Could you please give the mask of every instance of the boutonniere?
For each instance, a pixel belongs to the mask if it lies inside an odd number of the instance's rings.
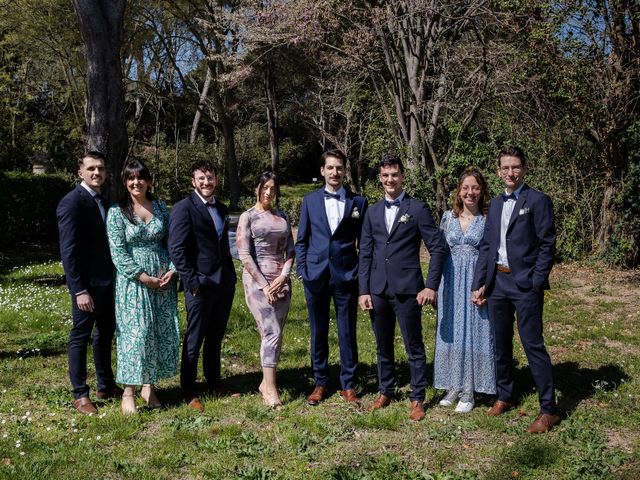
[[[360,218],[360,212],[357,207],[354,207],[350,216],[352,218],[356,219]]]
[[[404,224],[408,222],[412,219],[412,216],[408,214],[404,213],[400,218],[398,222]]]
[[[519,215],[524,215],[529,214],[530,210],[530,208],[523,208],[519,210]]]

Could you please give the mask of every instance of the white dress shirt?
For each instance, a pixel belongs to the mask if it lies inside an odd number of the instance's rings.
[[[500,244],[498,250],[498,257],[497,264],[502,265],[509,268],[507,252],[506,235],[509,223],[517,200],[524,184],[522,184],[513,193],[517,199],[510,198],[505,201],[502,209],[500,235]],[[510,195],[506,190],[504,195]]]
[[[390,233],[396,217],[399,209],[399,205],[394,205],[387,207],[385,204],[385,222],[388,234]],[[401,203],[404,199],[405,193],[403,190],[396,199]],[[393,202],[393,200],[385,195],[385,200],[389,202]]]
[[[325,209],[330,229],[332,234],[335,232],[344,215],[346,196],[346,192],[343,186],[336,192],[340,197],[339,199],[325,196],[324,199]],[[331,192],[325,188],[326,192],[333,194],[335,192]]]
[[[205,205],[211,217],[214,222],[218,236],[221,236],[223,231],[224,225],[224,221],[221,216],[219,211],[215,208],[210,208],[206,206],[208,205],[217,203],[215,197],[212,198],[211,202],[209,202],[201,196],[197,190],[194,190],[195,192]]]

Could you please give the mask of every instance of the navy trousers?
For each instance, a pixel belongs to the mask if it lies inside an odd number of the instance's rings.
[[[221,378],[221,346],[227,325],[236,286],[222,285],[202,285],[195,296],[185,290],[185,298],[187,313],[187,326],[184,337],[181,361],[180,380],[182,389],[187,402],[198,395],[196,384],[198,363],[201,347],[203,358],[203,372],[209,388],[215,388],[219,385]]]
[[[543,310],[544,291],[523,290],[519,289],[509,274],[497,272],[494,288],[488,299],[488,311],[494,330],[497,394],[499,400],[508,401],[512,400],[514,384],[512,368],[513,354],[514,314],[516,315],[519,335],[524,349],[538,394],[540,406],[543,413],[555,414],[557,409],[555,399],[553,375],[551,361],[544,344],[542,316]]]
[[[338,333],[338,338],[340,357],[340,381],[342,389],[354,389],[358,358],[358,354],[356,337],[357,319],[357,282],[350,282],[338,287],[330,281],[326,281],[321,285],[313,285],[312,290],[305,281],[305,293],[308,309],[310,325],[310,342],[311,362],[316,385],[327,386],[329,379],[329,347],[328,343],[330,312],[330,302],[333,297]]]
[[[395,392],[394,357],[394,342],[396,318],[400,328],[409,362],[411,392],[409,396],[411,400],[424,400],[427,383],[426,356],[422,337],[421,306],[417,303],[416,295],[395,295],[386,291],[379,295],[371,295],[373,306],[371,314],[372,325],[376,339],[377,347],[377,363],[379,387],[379,392],[387,396],[393,396]]]
[[[113,285],[105,287],[92,287],[88,292],[92,297],[94,304],[94,312],[85,312],[78,308],[75,295],[71,295],[73,326],[70,333],[68,345],[68,362],[69,374],[73,389],[73,395],[75,399],[81,398],[89,395],[89,388],[86,382],[87,378],[87,351],[89,343],[92,342],[94,361],[95,365],[98,391],[107,391],[116,387],[111,362],[112,343],[115,331],[115,313],[114,308]]]

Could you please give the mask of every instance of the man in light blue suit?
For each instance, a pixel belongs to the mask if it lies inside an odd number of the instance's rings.
[[[341,367],[340,371],[341,395],[348,403],[358,402],[355,390],[355,380],[358,358],[356,338],[358,253],[357,246],[367,205],[366,199],[347,190],[342,185],[346,170],[346,157],[339,150],[329,150],[322,155],[320,172],[326,182],[322,188],[305,196],[302,205],[296,247],[297,274],[303,280],[308,309],[311,334],[311,360],[315,381],[315,388],[307,398],[309,405],[317,405],[326,398],[329,375],[328,358],[329,354],[328,339],[331,298],[334,303],[338,333]]]

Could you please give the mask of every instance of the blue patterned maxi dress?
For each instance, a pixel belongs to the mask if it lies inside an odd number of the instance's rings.
[[[116,268],[115,301],[117,353],[117,365],[116,382],[129,385],[155,384],[159,379],[176,375],[178,365],[179,335],[176,284],[175,280],[164,290],[151,290],[137,279],[143,271],[151,276],[161,277],[167,271],[174,268],[170,261],[166,245],[169,213],[164,203],[153,200],[153,216],[147,224],[135,216],[136,223],[129,222],[117,204],[109,209],[107,220],[107,230],[113,263]]]
[[[463,234],[458,217],[453,216],[450,210],[443,215],[441,225],[449,250],[438,294],[438,311],[434,365],[434,387],[440,389],[494,394],[496,389],[492,331],[488,316],[486,305],[478,307],[471,303],[471,287],[478,254],[478,247],[483,235],[485,220],[483,216],[476,216]]]

